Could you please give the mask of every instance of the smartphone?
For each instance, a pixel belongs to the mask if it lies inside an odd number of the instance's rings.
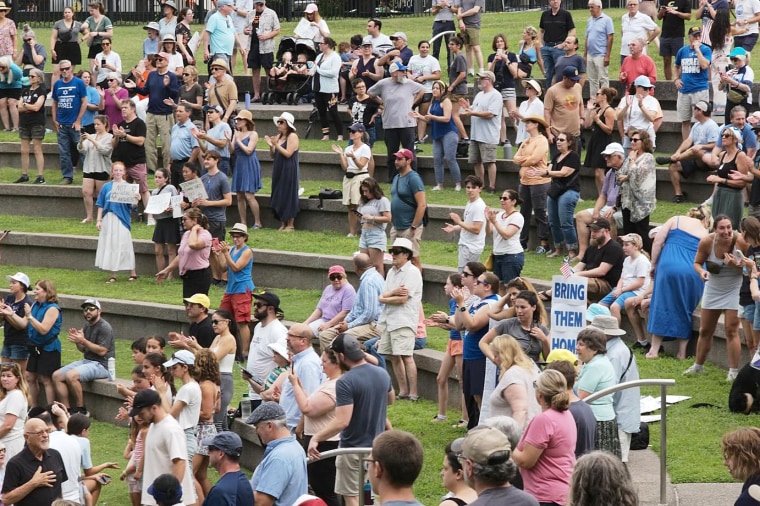
[[[98,482],[104,485],[106,485],[110,483],[112,479],[111,478],[109,475],[102,475],[97,478],[97,480]]]
[[[254,375],[249,371],[238,363],[236,362],[237,367],[238,367],[246,378],[250,379],[259,385],[263,387],[264,385],[264,381]]]
[[[106,64],[106,59],[102,59],[101,62],[101,66],[105,66]]]
[[[217,238],[213,238],[211,247],[213,251],[219,251],[219,239]]]
[[[352,210],[353,213],[360,218],[364,217],[363,216],[363,213],[362,213],[357,210]]]

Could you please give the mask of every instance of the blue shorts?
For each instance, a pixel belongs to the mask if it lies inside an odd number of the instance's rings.
[[[757,303],[753,303],[742,307],[743,311],[742,318],[752,323],[753,330],[760,330],[760,308]]]
[[[60,368],[57,372],[59,372],[64,376],[69,371],[74,369],[78,371],[81,382],[88,382],[99,379],[107,379],[109,375],[107,368],[98,362],[87,360],[81,360],[69,364]]]
[[[372,228],[370,229],[362,229],[361,232],[359,245],[360,249],[378,249],[385,252],[387,245],[387,237],[384,230],[377,228]]]
[[[7,344],[3,343],[1,354],[2,358],[8,358],[12,360],[26,360],[30,356],[28,345],[11,344]]]
[[[626,300],[637,295],[631,291],[627,291],[622,293],[618,298],[614,298],[611,292],[598,302],[609,307],[614,303],[620,306],[621,309],[624,309],[625,300]]]

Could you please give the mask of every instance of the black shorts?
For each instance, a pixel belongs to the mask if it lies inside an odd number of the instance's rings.
[[[102,48],[101,43],[93,43],[89,48],[87,57],[90,59],[94,59],[98,54],[102,52]]]
[[[217,238],[221,241],[225,241],[226,231],[226,223],[217,221],[209,221],[208,229],[213,238]]]
[[[268,72],[273,66],[274,61],[274,57],[273,53],[260,54],[258,51],[249,51],[247,62],[250,69],[257,69],[264,68],[268,74]]]
[[[63,43],[57,40],[55,47],[56,57],[51,59],[53,64],[57,64],[63,60],[69,60],[74,65],[80,65],[82,60],[81,48],[77,42]]]
[[[21,100],[21,88],[5,88],[0,90],[0,99],[6,99]]]
[[[689,159],[680,161],[682,172],[683,178],[687,179],[696,172],[709,172],[714,170],[707,165],[703,163],[702,159]]]
[[[29,346],[30,354],[27,365],[27,370],[30,372],[39,374],[43,376],[52,376],[55,371],[61,368],[61,351],[41,351],[41,353],[37,352],[38,348],[33,346]]]
[[[432,100],[432,93],[425,93],[422,98],[420,102],[421,103],[430,103]]]
[[[110,179],[110,175],[106,172],[92,172],[90,173],[83,173],[83,179],[92,179],[98,181],[107,181]]]
[[[463,384],[463,392],[465,396],[483,395],[485,377],[486,359],[482,358],[483,359],[467,360],[463,360],[463,368],[462,372]]]
[[[21,124],[19,127],[19,138],[22,140],[33,140],[31,139],[39,140],[44,139],[45,135],[45,124],[34,124],[32,125],[22,126]]]

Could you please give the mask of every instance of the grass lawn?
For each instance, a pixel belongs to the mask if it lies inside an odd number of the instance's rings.
[[[501,33],[506,35],[511,50],[515,52],[525,26],[539,26],[540,13],[536,11],[525,12],[484,13],[482,23],[482,49],[485,59],[492,53],[491,44],[494,35]],[[117,25],[114,29],[114,51],[120,54],[124,72],[135,65],[141,57],[142,41],[145,37],[145,32],[141,26],[127,26]],[[409,47],[416,50],[417,44],[420,40],[428,40],[432,33],[432,16],[388,18],[383,20],[383,33],[390,34],[396,31],[403,31],[407,34]],[[356,33],[366,34],[365,19],[350,18],[339,20],[328,20],[332,38],[338,42],[347,41]],[[604,13],[612,18],[615,28],[615,34],[609,71],[610,79],[617,79],[620,66],[618,57],[621,44],[621,19],[626,9],[605,9]],[[579,54],[583,54],[586,22],[589,16],[588,10],[571,10],[580,42]],[[50,26],[34,27],[38,40],[44,45],[48,46],[50,37]],[[658,69],[662,69],[663,62],[655,46],[651,45],[648,51]],[[281,35],[290,37],[297,22],[281,22]],[[693,20],[686,25],[698,24],[696,9],[692,11]],[[540,69],[534,68],[533,77],[541,78]],[[235,74],[243,73],[239,59]],[[199,31],[203,28],[198,24],[192,26],[193,31]],[[447,69],[443,68],[443,77],[447,78]],[[204,65],[200,65],[199,70],[205,74]],[[52,68],[49,62],[46,71]]]

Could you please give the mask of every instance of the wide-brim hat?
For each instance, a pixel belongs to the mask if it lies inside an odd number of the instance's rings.
[[[174,0],[165,0],[161,5],[162,9],[167,6],[168,6],[174,9],[175,13],[177,10],[177,6]]]
[[[11,9],[11,7],[6,5],[5,2],[0,1],[0,10],[3,11],[10,11]]]
[[[245,109],[238,112],[236,118],[239,119],[245,120],[250,122],[253,123],[253,118],[252,114],[249,110],[245,110]]]
[[[249,236],[247,227],[245,224],[241,223],[235,223],[231,229],[229,231],[229,235],[231,236],[234,234],[239,234],[243,235],[247,238]]]
[[[522,80],[521,83],[524,89],[530,88],[532,88],[537,92],[539,96],[542,94],[542,88],[540,84],[534,79],[529,79],[531,80]]]
[[[275,125],[281,120],[286,122],[291,129],[296,130],[295,123],[294,125],[295,118],[291,113],[287,112],[283,112],[280,116],[273,117],[273,121]]]
[[[602,315],[597,315],[591,323],[591,326],[602,331],[606,336],[621,336],[626,334],[625,330],[619,328],[618,321],[614,316]]]
[[[541,116],[535,115],[531,115],[526,117],[521,121],[526,122],[531,121],[540,124],[543,128],[548,129],[548,124],[545,119]]]
[[[212,67],[221,67],[225,69],[225,71],[229,71],[229,67],[226,60],[222,58],[218,58],[214,60],[213,59],[211,66]]]

